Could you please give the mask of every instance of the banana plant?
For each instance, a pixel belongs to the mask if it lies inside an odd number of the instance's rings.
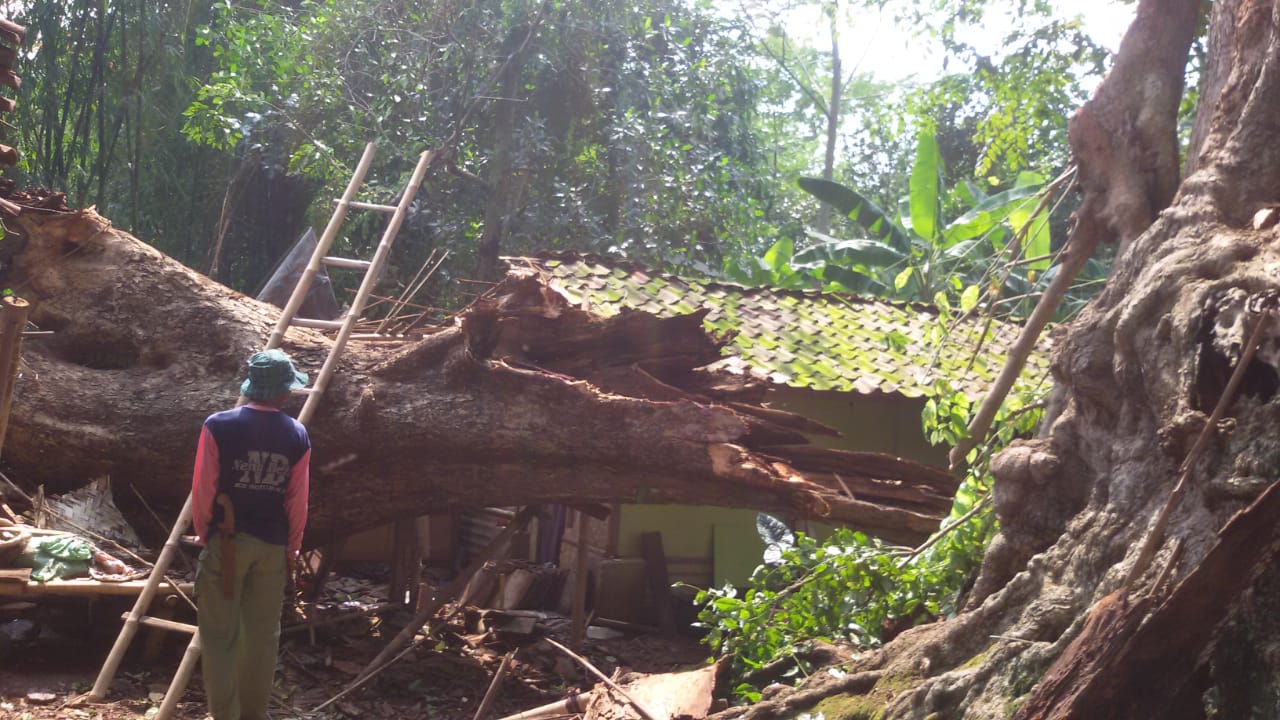
[[[988,196],[974,183],[966,183],[950,193],[969,208],[948,222],[944,217],[943,166],[934,134],[926,131],[919,136],[907,196],[900,204],[896,218],[851,187],[819,178],[801,177],[798,186],[846,216],[860,233],[854,237],[839,238],[810,231],[808,247],[791,254],[788,248],[773,252],[771,266],[777,267],[780,255],[791,255],[786,271],[788,285],[816,281],[826,289],[872,294],[892,299],[937,302],[958,291],[963,312],[975,307],[990,281],[983,278],[1014,236],[1020,233],[1026,260],[1009,273],[1007,293],[1029,293],[1037,275],[1047,270],[1051,238],[1047,212],[1037,208],[1037,196],[1044,183],[1040,176],[1025,172],[1010,189]]]

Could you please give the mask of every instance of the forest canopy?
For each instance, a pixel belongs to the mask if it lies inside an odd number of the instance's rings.
[[[902,247],[897,257],[850,261],[865,283],[805,268],[804,249],[823,243],[811,231],[842,239],[862,234],[796,185],[807,174],[851,186],[890,216],[909,193],[950,221],[982,207],[984,199],[1010,189],[1039,187],[1066,168],[1066,119],[1107,67],[1107,51],[1087,36],[1079,19],[1045,2],[956,4],[802,1],[780,3],[628,2],[245,1],[39,0],[9,5],[9,11],[29,28],[30,56],[14,121],[23,155],[17,182],[67,190],[72,206],[95,206],[119,226],[203,273],[251,295],[305,227],[321,225],[366,141],[379,143],[369,193],[389,198],[399,191],[421,150],[439,147],[441,156],[412,208],[384,285],[404,286],[433,251],[450,253],[427,289],[435,305],[452,308],[468,298],[458,280],[496,280],[499,256],[557,248],[615,254],[664,270],[760,283],[877,291],[906,271],[937,261],[930,253],[993,257],[1004,244]],[[854,57],[842,38],[856,29],[887,24],[942,61],[942,76],[884,79],[893,57]],[[925,198],[911,177],[921,132],[935,139],[933,196]],[[372,223],[349,230],[339,254],[362,255],[380,232]],[[976,291],[976,278],[960,286],[920,285],[918,298]],[[990,48],[973,44],[994,17],[1007,32]],[[1042,225],[1061,236],[1070,201]],[[1013,296],[1036,291],[1036,274],[1009,290]]]

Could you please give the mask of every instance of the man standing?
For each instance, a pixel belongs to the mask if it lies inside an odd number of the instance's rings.
[[[280,410],[293,389],[306,386],[307,376],[297,371],[287,354],[275,349],[253,354],[248,363],[248,377],[240,388],[248,404],[211,415],[204,423],[198,446],[192,486],[193,520],[197,534],[205,546],[199,560],[196,587],[204,685],[208,706],[215,720],[265,720],[272,687],[280,630],[280,616],[288,572],[297,560],[306,519],[309,479],[310,439],[303,425]]]

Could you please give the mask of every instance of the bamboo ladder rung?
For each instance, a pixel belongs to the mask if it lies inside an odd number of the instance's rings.
[[[363,260],[354,259],[331,256],[325,256],[322,260],[323,264],[334,267],[357,270],[366,270],[372,266],[371,262]]]
[[[342,320],[327,320],[293,317],[289,323],[294,326],[331,331],[340,331],[345,327],[346,323]]]
[[[351,200],[347,204],[347,206],[354,209],[368,210],[391,213],[397,210],[397,206],[371,203]],[[331,202],[338,204],[342,202],[340,199],[335,199]]]
[[[150,616],[141,616],[136,621],[143,626],[191,634],[194,634],[198,628],[194,625]],[[127,612],[121,614],[121,620],[128,621],[130,614]]]

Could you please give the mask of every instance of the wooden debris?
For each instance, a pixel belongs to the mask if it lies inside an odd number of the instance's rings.
[[[588,575],[589,545],[587,528],[588,516],[579,513],[577,520],[577,532],[575,552],[574,583],[571,607],[571,619],[570,644],[576,647],[580,647],[583,639],[587,622],[586,615],[586,596],[588,584]]]
[[[412,649],[412,642],[418,631],[437,611],[467,587],[471,580],[484,564],[499,556],[505,556],[512,536],[524,528],[534,516],[534,508],[526,507],[520,511],[506,528],[493,539],[485,552],[437,594],[435,598],[421,608],[410,622],[368,665],[357,679],[333,697],[315,709],[317,712],[352,692]]]
[[[598,678],[611,690],[617,693],[635,709],[643,720],[665,720],[665,718],[654,714],[648,710],[590,662],[583,657],[557,642],[546,637],[544,641],[556,648],[580,664],[587,670]]]
[[[713,707],[717,676],[722,667],[722,661],[696,670],[686,672],[646,675],[621,686],[630,697],[644,706],[659,720],[699,720],[707,717]],[[610,701],[606,694],[597,692],[588,706],[584,720],[635,720],[635,715],[624,706]]]

